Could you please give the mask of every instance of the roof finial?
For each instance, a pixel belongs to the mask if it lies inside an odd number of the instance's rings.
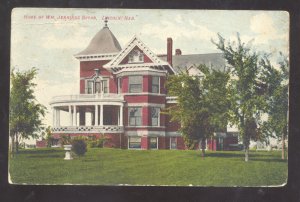
[[[109,27],[107,25],[108,21],[108,17],[105,17],[104,23],[105,23],[104,27]]]

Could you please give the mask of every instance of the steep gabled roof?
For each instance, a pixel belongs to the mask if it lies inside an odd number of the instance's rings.
[[[117,66],[123,66],[123,67],[127,66],[131,66],[133,67],[137,65],[135,64],[121,64],[125,57],[136,47],[137,47],[152,61],[151,66],[168,66],[172,72],[175,72],[168,62],[162,60],[147,47],[137,36],[134,36],[120,52],[109,62],[102,67],[106,68],[111,69]],[[143,65],[151,65],[146,63]]]

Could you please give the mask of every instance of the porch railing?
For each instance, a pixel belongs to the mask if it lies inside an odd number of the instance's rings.
[[[53,133],[89,133],[87,132],[96,133],[120,133],[124,132],[124,128],[123,126],[113,125],[104,125],[102,126],[65,126],[53,127],[52,130]]]
[[[84,94],[66,95],[55,96],[52,98],[52,102],[63,101],[72,101],[89,100],[93,100],[97,99],[102,100],[113,100],[111,99],[123,100],[123,96],[122,94],[110,93],[103,93],[99,94]]]

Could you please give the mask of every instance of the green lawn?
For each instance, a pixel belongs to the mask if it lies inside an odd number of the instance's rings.
[[[63,160],[65,152],[61,149],[52,149],[43,149],[21,150],[19,154],[10,160],[10,174],[13,183],[42,184],[88,184],[111,185],[121,184],[140,185],[181,185],[186,186],[190,185],[209,186],[246,186],[281,185],[287,181],[287,162],[280,159],[280,151],[265,152],[263,151],[258,152],[252,151],[250,154],[250,162],[244,162],[244,156],[243,152],[207,152],[207,157],[203,160],[200,155],[200,151],[158,150],[131,150],[109,149],[89,149],[85,156],[81,157],[77,157],[70,161]]]

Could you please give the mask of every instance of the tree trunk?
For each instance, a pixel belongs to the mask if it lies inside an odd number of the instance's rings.
[[[16,133],[15,142],[15,149],[17,155],[19,151],[19,144],[18,140],[18,136]]]
[[[282,133],[282,158],[284,161],[285,157],[285,140],[284,133]]]
[[[244,134],[243,140],[245,152],[245,162],[248,162],[249,158],[249,149],[250,141],[250,137],[247,136],[247,134]]]
[[[249,158],[249,147],[247,148],[245,148],[245,162],[248,162]]]
[[[14,152],[15,144],[15,140],[14,139],[15,135],[11,135],[13,136],[10,136],[11,140],[10,149],[10,153],[11,157],[14,157],[14,154],[15,150]]]
[[[205,155],[205,139],[202,139],[200,142],[200,144],[202,152],[202,159],[204,159]]]
[[[248,162],[249,160],[249,152],[250,138],[246,136],[246,133],[244,139],[245,154],[245,162]]]

